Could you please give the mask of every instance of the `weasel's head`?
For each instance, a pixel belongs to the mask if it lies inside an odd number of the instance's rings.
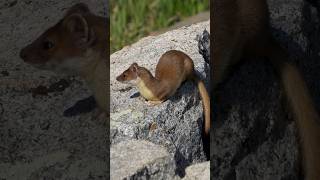
[[[139,67],[137,63],[133,63],[130,67],[117,77],[116,80],[123,83],[127,83],[135,85],[137,84],[137,81],[139,77],[138,76],[138,69]]]
[[[94,30],[89,26],[86,18],[84,17],[90,12],[86,4],[77,4],[71,7],[62,20],[61,20],[54,26],[48,29],[33,42],[22,49],[19,56],[27,63],[31,64],[39,68],[61,72],[74,74],[79,72],[81,68],[86,66],[88,62],[89,56],[92,56],[92,48],[94,45],[96,39]]]

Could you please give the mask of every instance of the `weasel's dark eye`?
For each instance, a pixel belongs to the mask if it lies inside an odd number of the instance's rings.
[[[43,48],[46,50],[48,50],[54,47],[54,43],[48,40],[46,40],[43,44]]]

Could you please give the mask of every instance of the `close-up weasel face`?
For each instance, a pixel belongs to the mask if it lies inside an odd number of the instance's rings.
[[[137,72],[138,68],[138,64],[137,63],[133,63],[130,67],[117,77],[116,80],[123,83],[136,84],[136,82],[135,82],[138,78]]]
[[[40,68],[54,71],[74,74],[79,72],[83,66],[84,68],[90,59],[91,58],[87,58],[93,54],[91,48],[95,41],[95,37],[94,30],[89,28],[87,21],[83,15],[79,13],[71,13],[73,14],[68,14],[59,22],[54,26],[45,31],[44,33],[33,42],[22,49],[20,53],[20,57],[27,63],[31,64],[36,67]]]

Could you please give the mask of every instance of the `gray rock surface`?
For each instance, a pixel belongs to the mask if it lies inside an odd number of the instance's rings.
[[[133,179],[173,179],[175,175],[175,164],[172,158],[165,148],[147,141],[139,140],[131,140],[127,141],[122,141],[112,146],[110,150],[110,177],[112,180]]]
[[[46,29],[59,21],[67,9],[76,3],[81,2],[87,3],[92,11],[105,16],[107,1],[95,1],[73,0],[58,1],[54,0],[30,0],[26,1],[6,0],[0,2],[0,102],[0,179],[86,179],[90,178],[99,179],[106,179],[108,174],[108,153],[109,149],[106,142],[108,135],[105,125],[104,119],[97,119],[94,112],[70,118],[62,117],[63,111],[79,100],[91,94],[82,80],[78,78],[64,76],[37,69],[23,62],[19,57],[19,50],[32,41]],[[41,95],[38,91],[46,87],[52,90],[46,94]]]
[[[210,161],[206,161],[206,162],[195,164],[190,166],[186,168],[186,174],[183,180],[209,180],[210,178]]]
[[[245,62],[237,67],[224,84],[222,84],[217,92],[218,96],[214,105],[216,108],[211,145],[211,174],[213,179],[222,180],[230,179],[247,180],[281,180],[286,179],[290,180],[301,179],[301,166],[296,126],[286,102],[283,92],[270,63],[266,61],[262,60],[253,62]],[[289,50],[289,52],[292,57],[291,61],[296,63],[307,81],[311,94],[315,101],[317,108],[320,104],[319,87],[320,74],[319,67],[319,54],[320,50],[319,37],[319,12],[307,2],[302,0],[268,0],[271,14],[271,23],[275,37]]]
[[[206,159],[203,149],[201,136],[202,128],[202,105],[198,91],[192,82],[185,82],[175,95],[160,105],[154,106],[147,105],[143,99],[138,97],[137,90],[126,84],[122,84],[116,81],[116,77],[126,69],[134,62],[149,69],[153,74],[158,60],[163,53],[172,49],[182,50],[192,58],[195,64],[195,68],[204,78],[207,76],[204,70],[204,66],[205,62],[198,49],[196,37],[206,29],[209,31],[209,21],[183,27],[163,34],[158,36],[150,36],[142,39],[136,43],[112,54],[110,59],[111,105],[110,136],[112,144],[116,143],[129,139],[143,139],[164,146],[173,158],[176,165],[176,174],[183,176],[185,167],[193,163],[205,161]]]

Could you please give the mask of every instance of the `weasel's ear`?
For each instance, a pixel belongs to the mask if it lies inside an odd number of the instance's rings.
[[[136,73],[138,72],[138,64],[137,63],[133,63],[131,66],[133,72]]]
[[[64,22],[63,20],[63,25],[66,29],[68,31],[71,33],[75,41],[75,43],[78,47],[82,47],[84,48],[89,46],[94,42],[95,38],[95,34],[93,30],[89,28],[87,21],[81,14],[73,14],[65,18]]]
[[[87,5],[83,3],[80,3],[76,4],[70,8],[67,12],[65,16],[68,16],[75,13],[81,14],[90,13],[90,11]]]

